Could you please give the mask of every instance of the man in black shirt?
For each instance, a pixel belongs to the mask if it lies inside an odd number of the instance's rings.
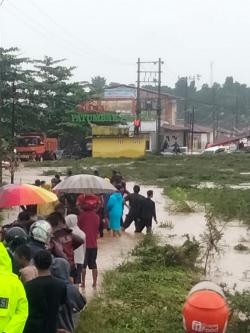
[[[157,224],[156,213],[155,202],[152,200],[153,196],[153,192],[154,191],[151,190],[147,191],[147,199],[146,197],[143,201],[142,210],[142,217],[138,224],[137,225],[136,232],[142,232],[142,231],[146,225],[147,231],[147,233],[151,233],[152,229],[152,221],[153,217],[155,221]]]
[[[24,331],[24,333],[56,333],[57,329],[57,319],[60,306],[66,303],[66,284],[62,281],[50,275],[50,267],[52,263],[52,258],[50,252],[46,250],[41,250],[35,255],[34,260],[35,265],[38,271],[38,277],[30,282],[26,283],[25,288],[27,297],[29,304],[29,314]]]
[[[128,215],[126,217],[123,227],[124,230],[128,228],[134,220],[136,225],[139,223],[142,217],[142,209],[143,201],[146,199],[141,195],[139,194],[140,190],[140,187],[137,185],[135,185],[133,189],[133,191],[134,193],[129,194],[125,197],[125,201],[128,201],[130,207]]]

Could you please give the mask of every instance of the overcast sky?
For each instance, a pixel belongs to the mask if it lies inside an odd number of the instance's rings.
[[[109,82],[136,83],[136,63],[138,56],[145,60],[154,60],[160,57],[164,60],[163,73],[163,84],[173,85],[179,76],[189,76],[200,74],[202,78],[199,85],[203,82],[210,82],[210,63],[214,61],[214,81],[223,82],[226,76],[231,75],[237,80],[250,85],[250,45],[249,41],[250,23],[249,15],[250,11],[250,0],[90,0],[5,0],[0,9],[0,42],[2,47],[18,46],[25,56],[40,58],[45,55],[49,55],[55,58],[67,58],[67,64],[78,66],[75,72],[75,80],[89,80],[92,76],[99,75],[105,76]]]

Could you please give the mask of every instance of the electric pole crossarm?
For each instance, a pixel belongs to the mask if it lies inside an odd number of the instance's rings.
[[[161,76],[162,70],[161,72],[161,67],[164,62],[159,57],[158,61],[141,61],[139,57],[137,63],[137,98],[136,115],[137,119],[141,119],[141,102],[140,89],[140,85],[142,82],[149,83],[153,83],[158,84],[157,87],[157,106],[156,127],[156,149],[158,154],[160,153],[161,147],[161,141],[160,137],[161,133]],[[145,64],[158,65],[158,70],[141,70],[141,64]],[[144,80],[141,80],[141,74],[144,74]],[[147,75],[151,76],[146,80]],[[155,78],[152,78],[152,77],[154,73]]]

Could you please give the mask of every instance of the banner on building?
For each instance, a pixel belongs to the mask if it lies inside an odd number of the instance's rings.
[[[114,113],[83,113],[77,112],[71,114],[71,121],[74,123],[106,123],[104,122],[111,123],[125,123],[123,122],[129,123],[134,121],[135,117],[135,115],[128,114]],[[141,120],[144,121],[151,121],[156,119],[156,115],[155,113],[147,112],[143,112],[141,115]]]

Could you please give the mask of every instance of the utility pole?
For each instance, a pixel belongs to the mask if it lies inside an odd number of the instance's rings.
[[[141,65],[140,58],[138,58],[137,67],[137,98],[136,111],[136,115],[137,119],[141,119],[141,108],[140,91],[140,83],[141,83],[140,79],[141,69]]]
[[[11,130],[11,134],[12,142],[14,145],[15,135],[15,81],[13,81],[12,86],[12,114],[11,127],[12,125]]]
[[[235,133],[237,136],[237,132],[239,124],[239,100],[238,96],[236,96],[235,105]]]
[[[188,123],[188,77],[185,77],[184,79],[185,83],[184,98],[184,127],[187,127]]]
[[[193,153],[193,149],[194,135],[194,114],[195,110],[193,106],[192,110],[191,121],[191,154]]]
[[[158,91],[157,108],[157,127],[156,125],[157,133],[157,154],[160,154],[161,146],[161,67],[162,63],[161,58],[159,58],[158,63]]]
[[[216,134],[217,130],[216,126],[217,122],[216,107],[215,101],[216,97],[215,87],[213,85],[212,90],[212,106],[213,110],[212,114],[213,120],[212,119],[213,125],[213,141],[215,141],[217,135]]]
[[[14,153],[15,145],[15,82],[13,79],[12,88],[12,109],[11,128],[11,150],[10,157],[11,155],[10,162],[10,168],[11,180],[11,184],[14,184],[15,163],[15,151]]]
[[[218,116],[216,108],[216,102],[215,104],[216,98],[216,93],[214,85],[214,63],[212,60],[210,63],[210,86],[212,90],[212,115],[213,133],[213,140],[214,142],[217,136],[218,124]]]
[[[156,118],[156,147],[157,153],[160,153],[161,143],[161,137],[160,139],[161,131],[161,71],[161,67],[164,62],[159,57],[158,61],[141,61],[139,57],[137,63],[137,96],[136,115],[137,119],[141,119],[141,98],[140,87],[142,82],[147,83],[147,84],[152,83],[157,84],[157,104],[156,113],[157,111]],[[147,65],[154,65],[152,66],[158,65],[158,70],[141,70],[141,66],[142,64]],[[141,77],[141,73],[142,74],[144,75],[144,79],[142,81]]]
[[[212,88],[213,87],[214,79],[214,62],[212,62],[214,61],[210,62],[210,87]]]

